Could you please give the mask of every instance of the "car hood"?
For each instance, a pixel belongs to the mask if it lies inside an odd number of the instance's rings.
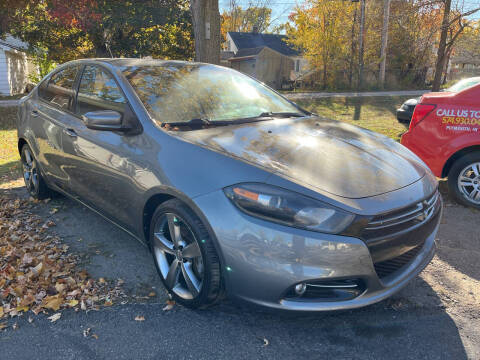
[[[226,154],[267,169],[271,172],[307,187],[343,197],[354,198],[368,197],[392,191],[410,185],[425,176],[426,169],[420,159],[400,144],[384,136],[349,124],[312,116],[303,118],[279,119],[236,125],[224,126],[192,131],[179,131],[174,134],[192,143]]]

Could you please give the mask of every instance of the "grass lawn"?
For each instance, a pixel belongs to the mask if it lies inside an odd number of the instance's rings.
[[[0,107],[0,188],[4,187],[21,177],[20,165],[17,144],[17,133],[15,125],[16,114],[17,110],[16,107]]]
[[[323,116],[333,119],[350,123],[388,136],[398,141],[400,140],[400,136],[407,130],[407,126],[398,122],[395,115],[396,109],[400,107],[403,102],[411,97],[399,96],[393,97],[373,97],[327,98],[298,100],[294,101],[299,105],[308,110]]]

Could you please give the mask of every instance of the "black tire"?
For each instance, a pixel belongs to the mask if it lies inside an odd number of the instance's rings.
[[[27,190],[32,197],[39,200],[45,199],[51,197],[52,193],[41,174],[40,169],[32,151],[28,144],[24,144],[21,150],[21,154],[22,172],[25,183]],[[28,178],[27,172],[29,174],[30,178]],[[35,177],[35,181],[31,180]],[[30,169],[29,173],[27,169]]]
[[[465,169],[471,165],[476,163],[480,163],[480,152],[476,151],[467,154],[455,161],[449,172],[448,177],[448,183],[449,191],[453,198],[459,203],[463,205],[480,209],[480,203],[476,203],[472,200],[468,198],[467,194],[463,191],[458,184],[459,177],[461,176]],[[468,187],[465,189],[474,189],[473,186],[477,186],[480,192],[480,177],[477,177],[477,180],[474,180],[472,174],[472,187]]]
[[[149,245],[155,264],[158,273],[164,285],[168,292],[176,302],[190,308],[204,308],[214,304],[222,298],[222,283],[220,262],[211,237],[205,226],[195,213],[191,209],[178,199],[171,199],[158,206],[152,217],[149,235]],[[154,248],[154,233],[160,221],[165,218],[166,214],[175,214],[181,221],[182,225],[185,223],[194,235],[194,240],[200,248],[202,259],[203,275],[201,289],[197,295],[190,299],[186,299],[180,296],[169,287],[160,268]]]

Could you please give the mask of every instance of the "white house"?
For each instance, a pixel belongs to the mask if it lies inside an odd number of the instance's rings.
[[[32,72],[37,71],[37,67],[33,63],[26,55],[27,44],[9,35],[8,34],[4,40],[0,39],[0,95],[14,95],[24,93],[28,82],[28,75]]]

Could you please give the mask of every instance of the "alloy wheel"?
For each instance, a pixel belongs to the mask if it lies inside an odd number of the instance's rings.
[[[168,289],[183,299],[192,299],[198,296],[202,288],[202,282],[204,275],[204,265],[202,254],[199,245],[195,236],[188,224],[180,217],[173,213],[165,213],[159,218],[154,227],[153,242],[154,255],[156,259],[162,277]]]
[[[39,185],[39,181],[37,168],[35,160],[29,149],[25,148],[23,152],[22,163],[24,181],[28,191],[33,193],[37,192]]]
[[[457,182],[458,188],[462,194],[468,201],[476,204],[480,204],[480,162],[476,162],[467,166],[461,171]]]

